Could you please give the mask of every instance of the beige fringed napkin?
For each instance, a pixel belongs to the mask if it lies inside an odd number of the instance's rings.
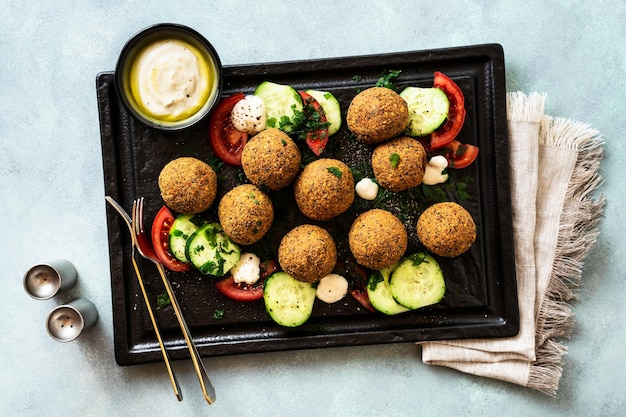
[[[562,359],[568,349],[558,340],[569,336],[573,323],[573,316],[568,303],[574,296],[573,291],[581,277],[583,261],[599,234],[599,223],[604,206],[604,197],[594,198],[593,193],[603,181],[597,172],[603,155],[603,142],[599,133],[585,124],[570,120],[544,115],[545,95],[535,93],[528,95],[518,92],[507,94],[507,115],[509,130],[513,219],[517,281],[520,315],[520,333],[510,338],[430,342],[422,343],[422,361],[427,364],[446,366],[468,373],[506,381],[542,391],[550,395],[556,395],[562,373]]]

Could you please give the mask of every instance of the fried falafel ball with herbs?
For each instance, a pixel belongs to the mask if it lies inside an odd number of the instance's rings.
[[[476,239],[477,231],[475,223],[471,215],[467,210],[457,203],[451,202],[444,202],[442,203],[437,203],[427,208],[420,216],[417,223],[417,230],[418,238],[425,247],[430,251],[438,255],[446,257],[456,257],[467,251],[472,245]]]
[[[219,220],[227,236],[231,238],[234,242],[244,245],[249,245],[254,243],[261,239],[270,228],[273,222],[274,216],[274,211],[272,203],[269,197],[256,186],[252,184],[243,184],[232,189],[223,196],[218,206],[218,214]]]
[[[294,187],[294,194],[297,205],[304,215],[314,220],[329,220],[348,210],[354,200],[355,189],[353,176],[348,166],[338,159],[322,158],[308,164],[296,180]]]
[[[401,98],[399,94],[387,88],[381,87],[372,87],[362,91],[354,97],[348,108],[346,120],[349,130],[365,144],[375,144],[397,136],[403,132],[408,122],[408,106],[405,100]]]
[[[337,251],[335,242],[329,232],[318,226],[308,224],[304,224],[296,227],[286,234],[281,241],[278,251],[278,261],[282,269],[287,273],[296,279],[305,282],[316,282],[331,273],[334,268],[337,261]]]
[[[374,150],[372,156],[372,166],[375,177],[380,186],[386,189],[396,192],[403,191],[418,186],[422,181],[428,160],[426,152],[422,144],[417,140],[407,137],[399,137],[386,142],[377,146]]]
[[[291,184],[298,174],[300,169],[301,155],[297,146],[287,134],[275,128],[269,128],[252,137],[242,151],[242,168],[247,178],[254,184],[260,187],[266,187],[272,190],[279,190]]]
[[[350,250],[359,264],[374,270],[380,270],[389,266],[398,261],[404,254],[408,245],[408,234],[402,222],[390,212],[382,209],[372,209],[359,215],[352,224],[348,237]]]
[[[161,195],[166,205],[172,210],[179,213],[200,213],[205,211],[211,206],[215,199],[217,191],[217,176],[215,172],[209,165],[204,162],[192,157],[181,157],[168,162],[161,171],[158,178],[158,183]]]

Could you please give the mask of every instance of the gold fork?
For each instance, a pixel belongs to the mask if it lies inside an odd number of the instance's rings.
[[[131,218],[121,206],[110,196],[105,196],[105,200],[118,212],[128,227],[132,240],[131,255],[131,259],[150,319],[155,332],[160,349],[166,366],[172,387],[176,396],[179,401],[183,399],[179,384],[175,376],[158,326],[147,294],[145,288],[143,280],[136,261],[135,254],[137,248],[137,244]]]
[[[209,378],[206,370],[192,338],[187,324],[182,314],[180,306],[167,276],[163,265],[158,258],[154,250],[153,244],[149,238],[144,232],[143,225],[143,215],[144,199],[142,196],[139,200],[134,200],[131,220],[137,245],[138,252],[145,258],[151,261],[155,264],[165,286],[166,290],[171,302],[189,351],[195,371],[199,380],[204,397],[210,405],[216,400],[215,390]]]

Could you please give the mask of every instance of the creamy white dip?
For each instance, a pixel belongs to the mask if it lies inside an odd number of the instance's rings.
[[[165,39],[153,43],[144,48],[137,56],[131,69],[131,89],[134,97],[141,109],[156,119],[173,122],[182,120],[196,113],[205,103],[210,95],[214,83],[215,75],[205,58],[198,49],[183,41],[175,39]]]

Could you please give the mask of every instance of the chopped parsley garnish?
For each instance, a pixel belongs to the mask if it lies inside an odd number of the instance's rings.
[[[372,277],[373,278],[368,281],[368,286],[371,291],[375,291],[377,286],[379,283],[384,281],[384,279],[380,271],[375,271],[372,276]]]
[[[338,178],[341,178],[342,176],[342,172],[339,168],[335,167],[327,167],[327,171],[332,174]]]
[[[216,172],[220,172],[219,171],[224,164],[215,154],[211,153],[205,158],[206,163]]]
[[[435,203],[448,201],[449,199],[445,189],[440,186],[428,186],[424,184],[421,184],[421,190],[426,201],[427,202]]]
[[[281,117],[278,123],[278,127],[279,129],[287,132],[291,132],[293,128],[297,123],[298,119],[298,113],[300,113],[301,112],[296,112],[295,107],[295,105],[291,106],[294,110],[294,114],[293,118],[291,118],[285,115],[281,116]],[[275,126],[275,121],[274,124]]]
[[[460,144],[457,148],[454,153],[456,157],[460,157],[464,155],[468,148],[466,144]]]
[[[411,261],[412,259],[412,264],[413,266],[417,266],[424,262],[425,262],[426,254],[422,252],[417,253],[412,254],[408,257]]]
[[[260,205],[260,203],[257,199],[254,193],[250,193],[248,196],[248,198],[252,199],[254,204],[256,205]]]
[[[388,88],[394,91],[398,91],[398,88],[395,84],[395,80],[401,72],[401,70],[384,70],[381,74],[379,79],[376,83],[376,87],[381,87]]]
[[[469,194],[467,189],[468,185],[466,182],[458,181],[456,183],[455,181],[457,196],[458,194],[459,199],[464,200],[471,200],[471,195]]]
[[[157,310],[159,310],[171,304],[171,301],[167,293],[163,293],[158,295],[157,294],[156,300],[157,298]]]
[[[293,126],[292,133],[296,135],[301,140],[310,140],[314,141],[319,140],[323,140],[327,138],[328,133],[327,129],[330,124],[328,121],[323,121],[320,112],[307,100],[305,100],[302,112],[294,109]]]
[[[392,168],[397,168],[398,165],[400,161],[400,155],[396,153],[394,153],[389,156],[389,160]]]
[[[213,318],[219,320],[223,319],[224,314],[224,310],[222,309],[215,309],[213,316]]]

